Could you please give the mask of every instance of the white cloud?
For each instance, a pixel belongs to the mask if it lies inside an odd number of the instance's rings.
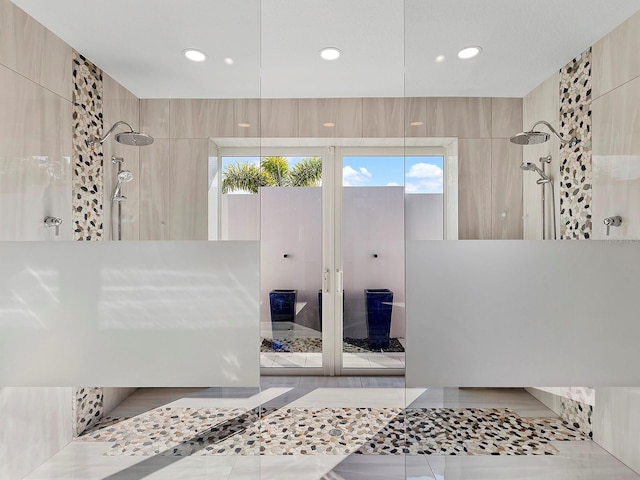
[[[416,180],[413,182],[407,182],[405,186],[405,191],[408,193],[443,193],[443,170],[439,166],[427,163],[417,163],[412,165],[406,176]]]
[[[361,184],[366,182],[373,176],[364,166],[357,170],[348,165],[343,168],[343,186],[352,186],[355,184]]]

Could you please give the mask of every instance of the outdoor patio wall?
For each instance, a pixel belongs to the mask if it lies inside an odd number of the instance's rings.
[[[459,137],[459,238],[464,239],[522,239],[522,176],[519,168],[522,158],[522,147],[511,144],[508,137],[522,130],[522,99],[512,98],[340,98],[327,99],[141,99],[140,104],[140,128],[157,139],[153,145],[140,150],[141,180],[140,189],[140,239],[207,239],[207,138],[280,138],[284,139],[317,138],[346,138]],[[333,128],[322,127],[327,121],[336,124]],[[237,123],[249,123],[250,128],[239,128]],[[423,122],[418,126],[410,126],[416,122]]]

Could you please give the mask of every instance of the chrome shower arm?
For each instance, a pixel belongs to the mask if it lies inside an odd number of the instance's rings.
[[[534,131],[535,127],[539,125],[543,125],[547,127],[558,139],[562,144],[567,144],[570,146],[577,144],[579,140],[575,137],[568,139],[564,138],[561,134],[557,132],[553,126],[549,122],[542,120],[540,120],[533,125],[529,131]]]
[[[101,144],[109,138],[109,137],[115,129],[117,127],[121,125],[126,125],[129,129],[130,133],[131,132],[135,131],[133,129],[127,122],[123,121],[117,121],[108,131],[103,138],[99,140],[95,138],[92,139],[88,141],[88,145],[94,145],[97,143]]]

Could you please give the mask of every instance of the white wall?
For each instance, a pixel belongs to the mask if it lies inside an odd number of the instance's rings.
[[[411,194],[405,196],[405,234],[407,240],[443,240],[443,194]]]

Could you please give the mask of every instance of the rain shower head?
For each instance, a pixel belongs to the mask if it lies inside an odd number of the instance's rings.
[[[146,134],[137,132],[130,132],[126,133],[119,133],[115,135],[116,141],[123,144],[134,146],[144,146],[152,144],[154,142],[154,138]]]
[[[91,146],[104,143],[118,126],[123,125],[129,128],[130,131],[116,134],[115,137],[116,141],[123,144],[134,146],[144,146],[152,144],[155,140],[149,135],[134,131],[132,127],[127,123],[123,121],[118,121],[111,127],[102,139],[93,138],[87,141],[87,145]]]
[[[571,147],[579,143],[579,140],[575,137],[568,139],[564,137],[555,130],[552,125],[545,121],[538,121],[533,125],[529,131],[519,133],[511,137],[510,141],[515,144],[522,145],[530,145],[543,143],[549,140],[551,136],[547,133],[534,130],[539,125],[544,125],[554,134],[563,145],[567,145]]]
[[[527,145],[538,144],[543,143],[549,140],[550,136],[548,133],[542,132],[532,131],[527,132],[522,132],[515,135],[510,138],[510,142],[521,145]]]

